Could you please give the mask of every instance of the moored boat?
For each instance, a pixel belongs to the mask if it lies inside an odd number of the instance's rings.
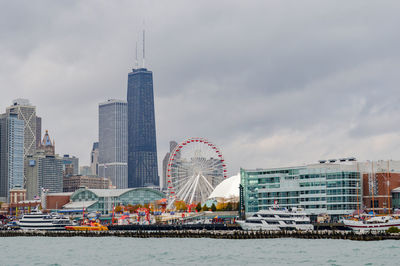
[[[25,230],[65,230],[65,226],[73,225],[72,221],[68,218],[61,215],[55,214],[46,214],[37,209],[36,209],[28,214],[23,215],[19,222],[20,229]]]
[[[97,222],[90,222],[82,225],[71,226],[67,226],[64,228],[68,231],[108,231],[108,227],[104,226]]]
[[[391,227],[396,227],[400,229],[400,219],[397,219],[399,218],[388,215],[386,216],[374,216],[369,218],[369,217],[363,218],[365,219],[355,218],[345,219],[342,221],[345,226],[355,231],[365,232],[374,231],[385,231],[389,229]]]
[[[281,209],[274,208],[270,208],[266,210],[261,210],[254,214],[250,217],[245,220],[241,220],[235,221],[240,225],[243,230],[269,230],[273,231],[286,230],[313,230],[313,226],[310,221],[310,218],[306,214],[301,208]]]

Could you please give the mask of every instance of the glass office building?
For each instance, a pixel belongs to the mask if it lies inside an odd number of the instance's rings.
[[[23,158],[24,150],[24,121],[17,118],[17,116],[10,114],[8,121],[8,167],[9,185],[9,189],[18,188],[24,188],[24,156]]]
[[[18,118],[17,114],[4,114],[0,119],[0,198],[4,201],[6,201],[10,190],[16,188],[24,188],[24,121],[19,119]]]
[[[152,72],[144,68],[138,68],[128,74],[127,98],[128,106],[128,187],[132,188],[137,187],[159,187],[158,166],[157,159],[156,136],[155,118],[154,109],[153,82]]]
[[[30,104],[29,100],[25,99],[17,99],[13,101],[13,105],[7,108],[6,111],[7,115],[13,114],[17,115],[19,119],[24,121],[24,156],[31,155],[35,154],[37,143],[37,137],[36,135],[37,131],[36,124],[37,120],[36,113],[36,107]]]
[[[281,207],[302,207],[310,215],[315,215],[326,213],[330,215],[334,220],[343,215],[349,214],[355,211],[362,201],[361,185],[360,173],[355,165],[322,163],[322,164],[309,165],[305,166],[250,170],[246,169],[241,169],[241,183],[244,188],[244,200],[246,213],[253,213],[271,207],[276,203]]]
[[[109,100],[106,102],[99,104],[99,146],[98,169],[98,176],[109,178],[114,186],[117,188],[128,188],[128,171],[127,162],[128,142],[127,119],[127,102],[120,100]]]

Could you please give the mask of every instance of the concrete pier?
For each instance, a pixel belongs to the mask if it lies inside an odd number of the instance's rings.
[[[158,231],[136,231],[132,230],[126,231],[18,231],[9,230],[5,231],[0,231],[0,237],[71,237],[122,237],[145,238],[203,238],[226,239],[259,239],[282,238],[320,239],[342,239],[360,241],[394,240],[400,240],[400,234],[374,233],[360,234],[350,231],[330,231],[326,230],[322,231],[251,231],[233,230],[229,231],[223,230],[180,230]]]

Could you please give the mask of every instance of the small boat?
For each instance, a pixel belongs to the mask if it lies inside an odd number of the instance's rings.
[[[108,231],[108,227],[104,226],[97,222],[91,222],[85,223],[83,225],[71,226],[67,226],[64,228],[68,231]]]
[[[306,214],[301,208],[294,208],[288,209],[284,208],[280,209],[274,208],[270,208],[266,210],[261,210],[254,214],[250,217],[245,220],[241,220],[235,221],[240,225],[243,230],[268,230],[272,231],[287,230],[313,230],[313,226],[310,221],[310,218]]]
[[[12,221],[8,223],[3,226],[4,229],[11,230],[19,230],[20,228],[20,226],[18,222],[16,221]]]
[[[396,217],[391,216],[387,215],[388,216],[379,216],[367,217],[364,219],[354,218],[354,217],[347,219],[343,219],[342,221],[345,226],[355,231],[365,232],[374,231],[385,231],[389,229],[391,227],[396,227],[400,229],[400,220]]]

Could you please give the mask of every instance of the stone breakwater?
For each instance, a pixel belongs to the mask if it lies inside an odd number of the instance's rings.
[[[400,240],[400,234],[372,233],[361,234],[349,231],[275,231],[245,231],[239,230],[225,231],[217,230],[213,231],[209,230],[191,230],[157,231],[73,231],[11,231],[0,231],[0,237],[17,237],[21,236],[26,237],[106,237],[121,237],[144,238],[202,238],[225,239],[260,239],[283,238],[317,239],[342,239],[360,241],[395,240]]]

